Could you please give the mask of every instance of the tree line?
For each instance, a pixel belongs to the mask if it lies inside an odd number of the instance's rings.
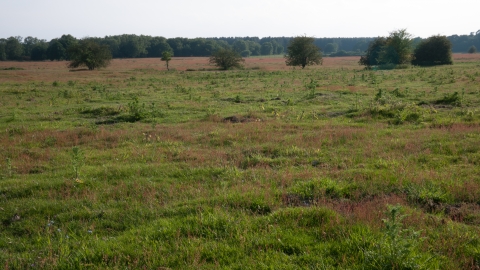
[[[162,57],[163,51],[169,51],[171,55],[184,57],[191,56],[209,56],[215,51],[221,48],[235,49],[242,57],[283,54],[292,37],[230,37],[208,38],[173,38],[155,37],[143,35],[124,35],[84,38],[95,42],[100,45],[107,45],[113,58],[127,58]],[[78,39],[70,35],[63,35],[59,38],[55,38],[49,41],[29,36],[25,38],[19,37],[0,38],[0,60],[31,60],[35,61],[50,60],[70,60],[68,48],[84,39]],[[357,55],[363,55],[375,38],[314,38],[314,44],[321,49],[324,54],[332,56]],[[480,30],[469,35],[454,35],[446,37],[452,43],[452,52],[467,52],[473,47],[480,48]],[[419,44],[423,39],[414,37],[413,44]]]

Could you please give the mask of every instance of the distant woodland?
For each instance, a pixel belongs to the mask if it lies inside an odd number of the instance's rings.
[[[227,47],[235,49],[244,57],[254,56],[277,55],[283,55],[291,37],[267,37],[263,38],[253,37],[230,37],[208,38],[169,38],[140,35],[125,35],[107,36],[101,38],[95,37],[82,39],[90,39],[102,45],[107,45],[111,52],[113,58],[128,58],[161,57],[163,51],[168,51],[177,57],[202,56],[209,56],[218,49]],[[19,36],[0,39],[0,60],[40,61],[47,60],[69,60],[68,51],[69,46],[76,43],[80,40],[70,35],[64,35],[49,41],[29,36],[25,38]],[[322,51],[325,56],[336,56],[363,55],[369,44],[375,38],[371,37],[363,38],[316,38],[315,43]],[[452,52],[457,53],[464,53],[474,46],[480,49],[480,30],[469,35],[454,35],[446,37],[452,42]],[[413,39],[413,45],[417,44],[422,41],[421,37]]]

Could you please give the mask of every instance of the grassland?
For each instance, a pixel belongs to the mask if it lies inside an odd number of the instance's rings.
[[[479,269],[480,260],[480,56],[456,55],[453,66],[370,71],[358,67],[356,57],[326,58],[323,66],[300,69],[287,68],[281,58],[247,59],[245,70],[213,71],[205,58],[176,58],[169,63],[176,71],[166,71],[160,59],[114,60],[111,67],[98,71],[68,71],[65,62],[0,62],[0,268],[9,269],[394,269]]]

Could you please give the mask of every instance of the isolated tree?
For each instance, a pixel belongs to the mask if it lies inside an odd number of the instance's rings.
[[[86,66],[89,70],[93,70],[97,68],[106,67],[110,64],[112,57],[111,53],[107,45],[101,45],[91,40],[87,39],[75,44],[70,46],[68,51],[71,61],[68,67],[71,68],[77,68],[81,66]]]
[[[209,58],[209,63],[217,66],[225,70],[227,70],[235,67],[237,68],[241,68],[244,61],[244,60],[239,53],[232,49],[226,48],[221,48],[214,52]]]
[[[477,48],[473,45],[468,49],[468,53],[473,54],[477,52]]]
[[[291,40],[287,48],[287,54],[285,55],[286,61],[287,66],[302,66],[302,69],[309,65],[318,64],[322,65],[322,54],[320,50],[314,43],[314,38],[305,36],[299,36],[292,39]]]
[[[389,37],[387,37],[385,45],[380,53],[379,57],[382,64],[388,64],[401,65],[405,64],[410,63],[412,54],[411,50],[412,50],[411,46],[412,42],[412,36],[404,29],[391,32]]]
[[[453,64],[452,57],[452,45],[446,36],[432,36],[427,39],[420,42],[414,51],[413,59],[411,64],[422,66],[442,65],[449,64]]]
[[[164,51],[163,53],[162,51],[162,56],[161,61],[165,61],[166,63],[167,70],[169,70],[169,62],[171,61],[172,53],[169,51]]]

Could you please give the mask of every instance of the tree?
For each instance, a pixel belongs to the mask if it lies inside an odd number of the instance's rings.
[[[5,61],[7,58],[5,50],[6,45],[4,44],[6,44],[6,40],[4,39],[0,39],[0,61]]]
[[[32,49],[30,55],[30,59],[34,61],[42,61],[48,59],[47,55],[47,51],[48,45],[46,42],[41,42],[43,43],[37,43]]]
[[[420,42],[415,49],[413,57],[412,64],[422,66],[442,65],[449,64],[453,64],[452,57],[452,47],[451,43],[446,36],[432,36],[427,39]]]
[[[172,53],[169,51],[164,51],[163,50],[162,55],[161,61],[165,61],[166,63],[167,70],[169,70],[169,62],[171,61]]]
[[[377,65],[403,65],[411,62],[412,56],[411,49],[412,39],[410,34],[404,29],[390,32],[390,36],[386,38],[382,37],[378,37],[370,43],[365,55],[361,57],[359,64],[364,65],[368,68]]]
[[[63,46],[58,40],[59,39],[54,39],[52,40],[51,40],[49,45],[47,49],[47,56],[51,61],[56,60],[62,60],[66,59],[66,50]]]
[[[271,55],[273,52],[273,46],[271,42],[264,42],[261,46],[261,54],[264,55]]]
[[[319,47],[314,44],[314,38],[305,36],[299,36],[292,39],[291,40],[287,48],[287,54],[285,55],[286,61],[287,66],[302,66],[302,69],[309,65],[318,64],[322,65],[322,54]]]
[[[382,64],[387,64],[402,65],[410,63],[412,54],[411,53],[412,36],[404,29],[391,32],[389,37],[387,37],[385,45],[380,53],[379,57]]]
[[[239,39],[233,43],[233,49],[238,52],[240,53],[244,51],[248,50],[248,43],[246,41]]]
[[[9,38],[8,38],[5,44],[5,48],[6,58],[9,60],[19,60],[22,58],[23,52],[23,45],[21,44],[22,38],[23,37],[11,37]]]
[[[89,39],[85,39],[78,43],[70,46],[68,51],[71,61],[68,67],[71,68],[77,68],[81,66],[86,66],[90,70],[94,70],[95,68],[106,67],[110,64],[112,57],[111,53],[107,45],[101,45]]]
[[[329,43],[325,45],[324,51],[325,53],[329,53],[328,54],[337,52],[338,48],[338,44],[334,43]]]
[[[477,52],[477,48],[473,45],[468,49],[468,53],[473,54]]]
[[[359,64],[362,65],[366,66],[368,68],[372,66],[379,65],[380,63],[380,54],[386,44],[386,39],[383,37],[379,37],[370,42],[370,43],[363,57],[362,55],[359,61]]]
[[[244,60],[239,53],[234,50],[226,48],[223,48],[219,49],[210,56],[209,61],[210,64],[213,64],[225,70],[227,70],[234,67],[239,68],[241,68],[244,61]]]

